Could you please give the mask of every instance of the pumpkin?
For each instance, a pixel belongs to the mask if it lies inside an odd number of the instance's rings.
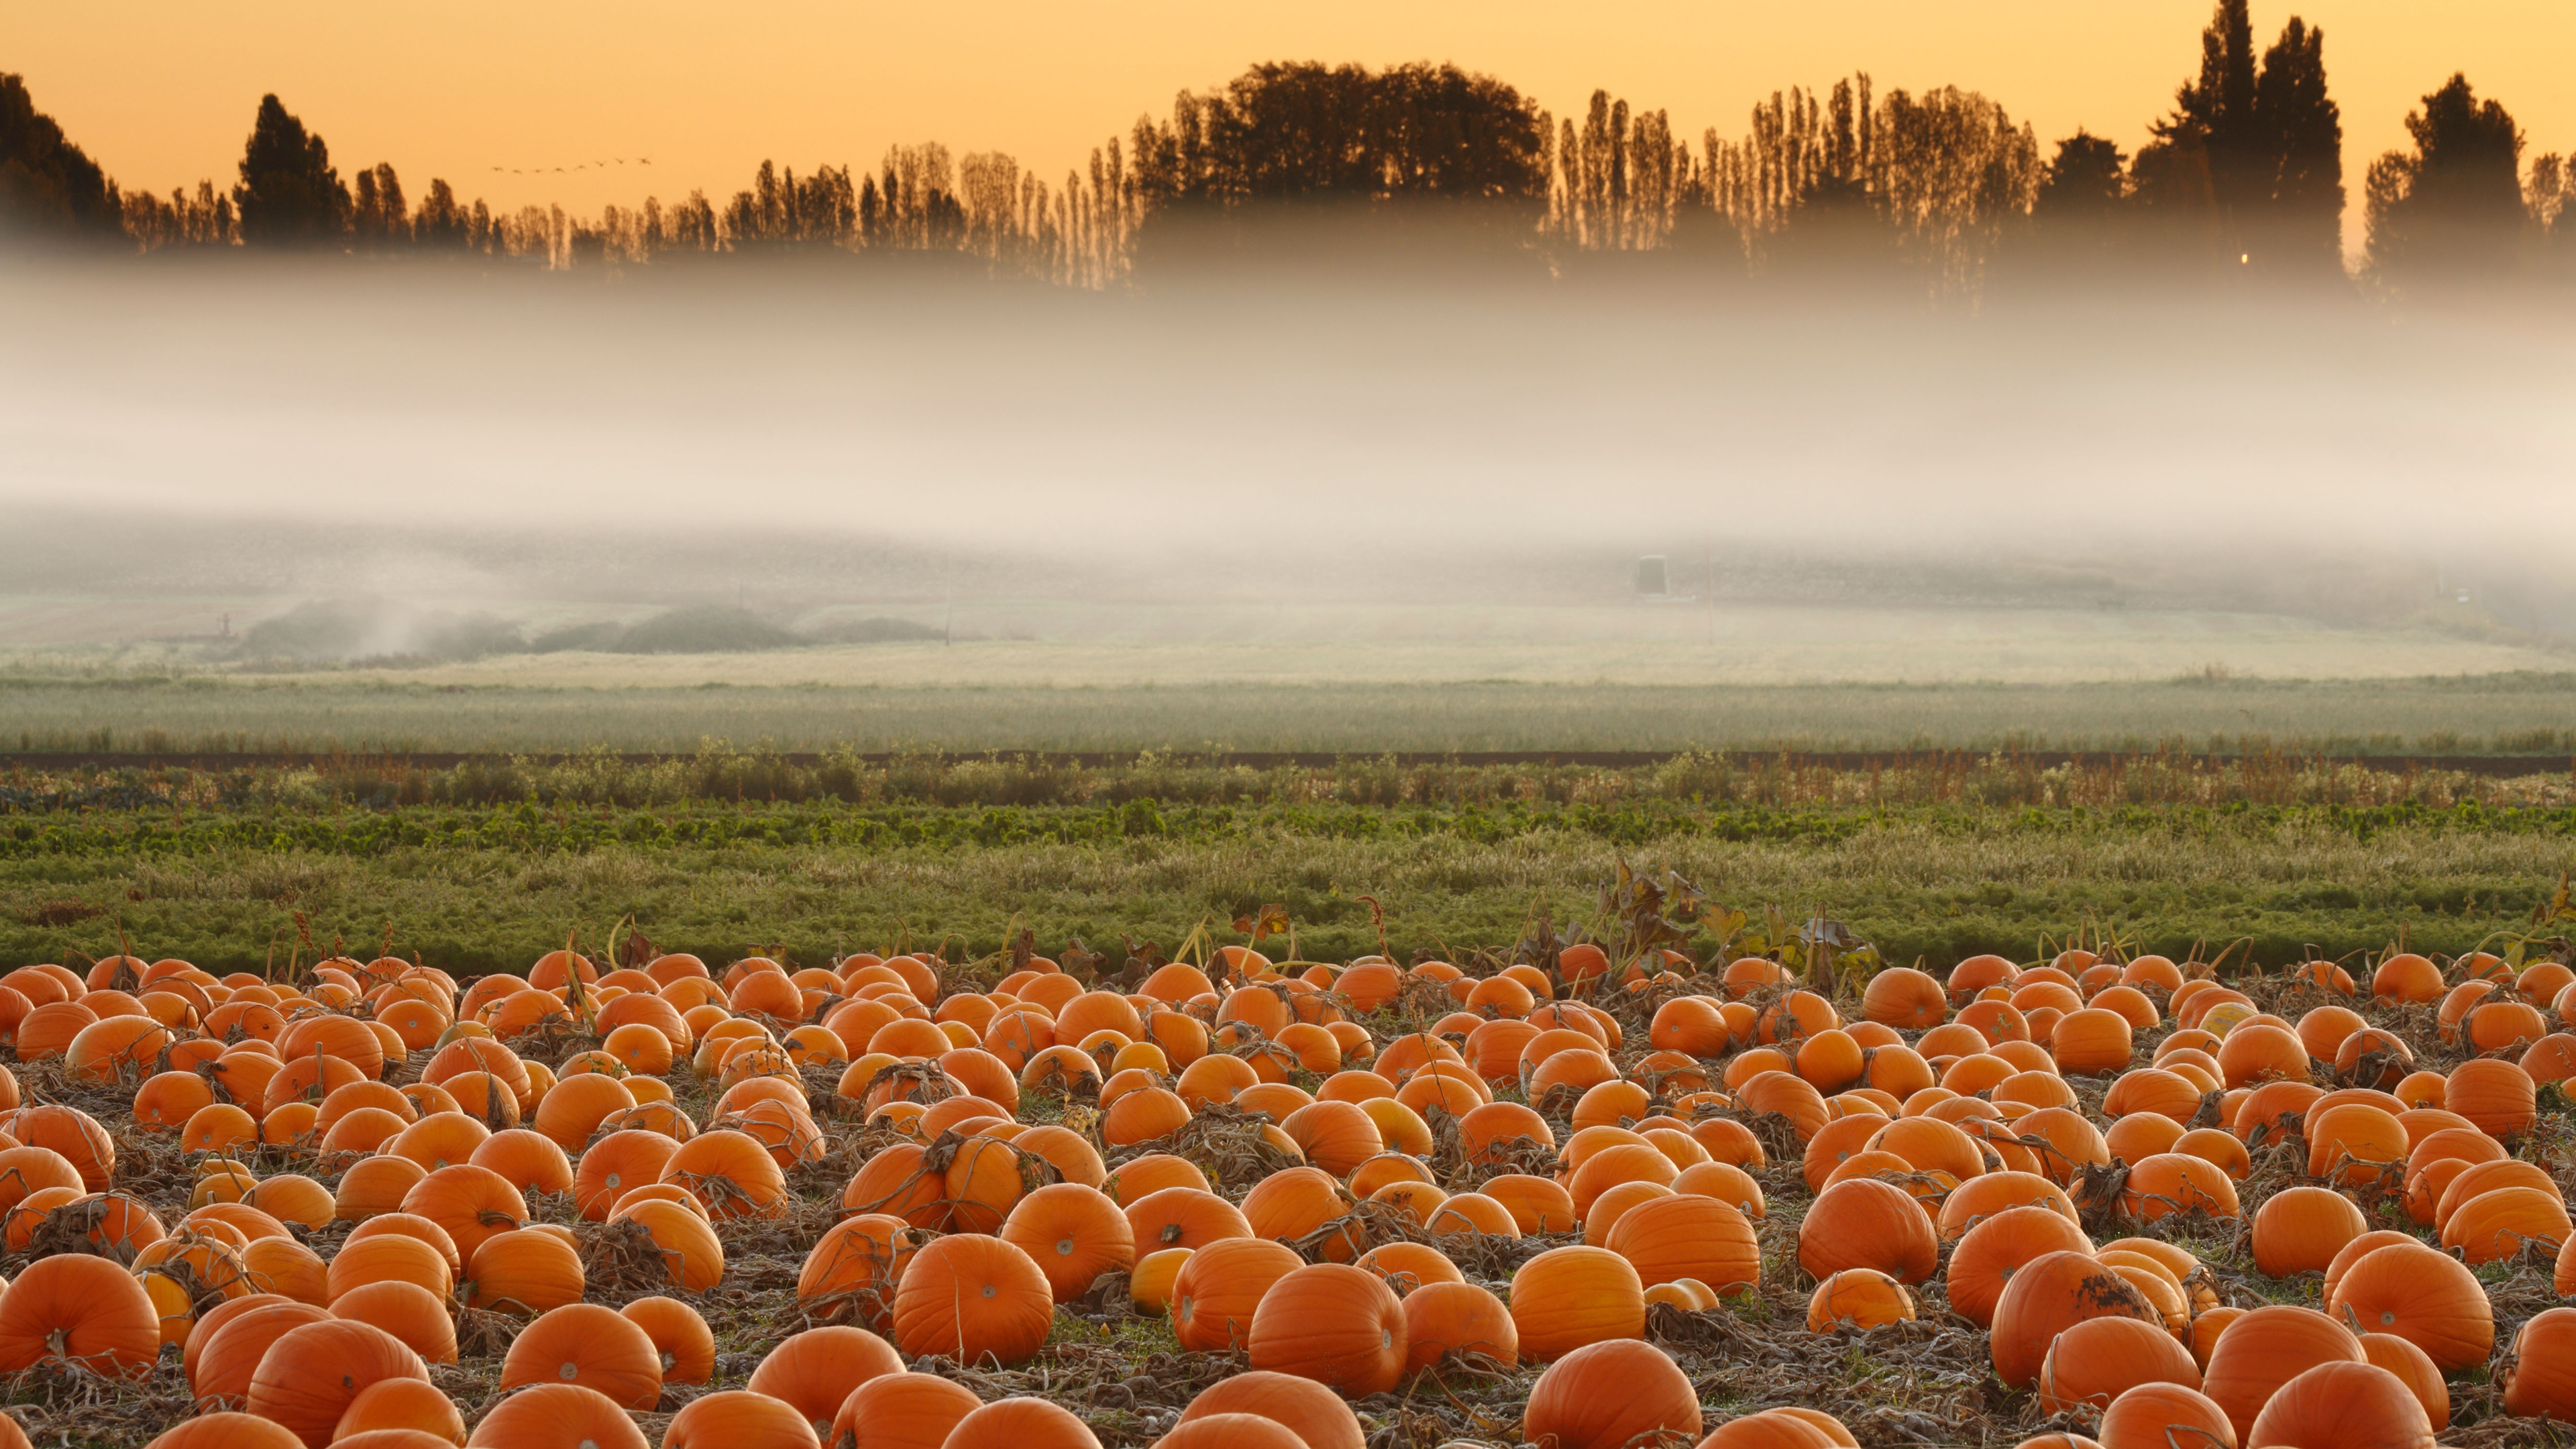
[[[1061,1304],[1082,1296],[1102,1274],[1130,1269],[1136,1260],[1133,1230],[1127,1216],[1102,1191],[1075,1182],[1047,1184],[1021,1197],[1001,1226],[1000,1237],[1024,1249],[1048,1279],[1054,1300]]]
[[[338,1444],[354,1434],[384,1430],[415,1430],[434,1434],[451,1445],[463,1441],[467,1428],[459,1411],[445,1393],[426,1380],[391,1378],[378,1381],[356,1394],[333,1429],[332,1442]]]
[[[627,1409],[649,1410],[659,1399],[662,1383],[659,1356],[645,1330],[616,1311],[599,1304],[573,1303],[540,1314],[511,1344],[502,1362],[500,1384],[504,1389],[528,1385],[579,1385],[600,1393]]]
[[[2196,1390],[2173,1382],[2150,1382],[2137,1385],[2116,1396],[2102,1414],[2095,1436],[2103,1449],[2171,1449],[2178,1444],[2199,1449],[2233,1449],[2237,1442],[2233,1426],[2218,1405]]]
[[[1259,1299],[1246,1340],[1254,1367],[1313,1379],[1351,1398],[1390,1391],[1402,1377],[1407,1353],[1407,1324],[1402,1304],[1384,1282],[1363,1270],[1335,1262],[1300,1267],[1279,1279]],[[1201,1250],[1190,1266],[1195,1269],[1211,1250]]]
[[[2457,1372],[2487,1360],[2493,1350],[2495,1333],[2492,1307],[2483,1286],[2467,1268],[2449,1255],[2412,1241],[2368,1252],[2345,1269],[2327,1303],[2328,1314],[2356,1334],[2387,1334],[2406,1340],[2424,1351],[2443,1373]]]
[[[766,1355],[747,1381],[748,1390],[787,1403],[812,1426],[817,1437],[829,1430],[839,1407],[854,1389],[874,1378],[906,1372],[902,1360],[882,1337],[848,1325],[808,1329],[788,1337]]]
[[[106,1378],[138,1377],[149,1372],[158,1357],[162,1338],[159,1313],[141,1282],[113,1260],[82,1254],[56,1254],[33,1261],[0,1295],[0,1373],[16,1373],[46,1362],[65,1362]]]
[[[575,1249],[553,1233],[538,1229],[522,1229],[490,1236],[471,1253],[467,1305],[530,1316],[578,1300],[585,1286],[583,1269]]]
[[[1407,1372],[1430,1369],[1453,1354],[1479,1354],[1508,1366],[1518,1363],[1518,1330],[1507,1308],[1490,1292],[1477,1286],[1461,1282],[1427,1283],[1404,1297]]]
[[[2576,1308],[2548,1308],[2525,1323],[2514,1339],[2511,1356],[2495,1371],[2508,1413],[2532,1418],[2545,1414],[2564,1420],[2576,1420]]]
[[[475,1251],[485,1239],[520,1227],[529,1212],[523,1192],[491,1168],[459,1162],[428,1173],[405,1194],[400,1210],[431,1220],[447,1233],[469,1264]]]
[[[1052,1324],[1053,1296],[1043,1272],[1023,1249],[1001,1239],[972,1234],[955,1234],[935,1239],[915,1252],[901,1274],[893,1306],[894,1339],[907,1356],[938,1354],[970,1366],[989,1356],[1007,1366],[1027,1361],[1042,1344]]]
[[[341,1175],[335,1194],[336,1216],[362,1223],[378,1215],[400,1211],[402,1201],[414,1186],[427,1175],[427,1168],[403,1156],[388,1155],[362,1159]]]
[[[2383,1229],[2365,1233],[2354,1239],[2339,1251],[2325,1269],[2322,1290],[2323,1301],[2331,1306],[2344,1275],[2353,1264],[2369,1253],[2385,1246],[2420,1245],[2420,1240],[2407,1233]]]
[[[1733,1419],[1719,1426],[1700,1442],[1698,1449],[1830,1449],[1837,1441],[1809,1421],[1780,1409]]]
[[[2442,1246],[2458,1250],[2466,1263],[2476,1265],[2512,1257],[2529,1244],[2541,1244],[2555,1252],[2575,1236],[2563,1197],[2553,1187],[2546,1189],[2533,1186],[2507,1187],[2481,1193],[2459,1204],[2441,1228]]]
[[[798,1408],[756,1391],[728,1390],[704,1395],[686,1404],[672,1418],[662,1440],[662,1449],[819,1449],[819,1434]]]
[[[647,1439],[622,1407],[598,1391],[580,1383],[539,1383],[504,1398],[474,1427],[466,1442],[467,1449],[539,1449],[543,1446],[572,1445],[585,1449],[648,1449]]]
[[[619,1314],[643,1329],[655,1348],[663,1383],[701,1384],[709,1381],[713,1374],[715,1350],[712,1331],[698,1311],[687,1304],[669,1297],[655,1296],[634,1300],[620,1309]]]
[[[362,1286],[383,1282],[410,1282],[444,1300],[456,1285],[448,1262],[437,1247],[421,1238],[398,1232],[386,1232],[346,1241],[327,1266],[325,1278],[326,1301],[335,1303],[342,1295]]]
[[[1175,1248],[1194,1249],[1225,1238],[1249,1238],[1255,1235],[1243,1212],[1211,1191],[1175,1185],[1150,1192],[1125,1208],[1136,1252],[1142,1254]]]
[[[1849,1267],[1875,1268],[1906,1284],[1921,1283],[1933,1274],[1940,1254],[1932,1220],[1910,1194],[1890,1183],[1862,1176],[1833,1183],[1816,1197],[1798,1228],[1799,1266],[1820,1280]]]
[[[2497,1139],[2509,1142],[2530,1133],[2537,1119],[2537,1085],[2531,1075],[2514,1062],[2494,1059],[2473,1059],[2450,1071],[2441,1105]]]
[[[2043,1406],[2053,1414],[2081,1404],[2100,1409],[2130,1389],[2149,1383],[2170,1383],[2198,1391],[2203,1376],[2189,1353],[2171,1334],[2144,1320],[2122,1317],[2099,1317],[2076,1322],[2051,1343],[2036,1381]]]
[[[454,1323],[443,1300],[415,1283],[385,1280],[350,1289],[330,1303],[330,1316],[369,1324],[395,1336],[432,1364],[453,1364],[460,1361]]]
[[[2310,1144],[2308,1174],[2337,1186],[2355,1188],[2402,1181],[2409,1148],[2407,1132],[2392,1110],[2366,1102],[2347,1101],[2315,1113],[2305,1124]]]
[[[1997,1303],[2014,1273],[2029,1262],[2054,1251],[2090,1255],[2094,1247],[2075,1222],[2047,1207],[2010,1207],[1967,1228],[1954,1247],[1944,1280],[1952,1309],[1983,1327],[1992,1327]]]
[[[229,1301],[207,1312],[196,1324],[183,1349],[183,1367],[198,1409],[238,1407],[247,1396],[250,1382],[269,1346],[292,1329],[329,1320],[334,1315],[310,1305],[269,1295]]]
[[[1016,1396],[983,1405],[959,1420],[944,1443],[946,1449],[1101,1449],[1095,1435],[1069,1411],[1044,1399]]]
[[[2087,1253],[2064,1251],[2043,1254],[2022,1265],[2006,1283],[1996,1303],[1992,1325],[1991,1352],[1996,1373],[2010,1388],[2028,1388],[2036,1381],[2054,1339],[2079,1322],[2098,1317],[2122,1317],[2157,1322],[2157,1313],[2134,1285]]]
[[[2450,1417],[2449,1392],[2442,1373],[2425,1351],[2407,1340],[2383,1333],[2366,1333],[2359,1336],[2366,1361],[2397,1376],[2417,1398],[2436,1432],[2448,1426]]]
[[[1852,1268],[1839,1271],[1821,1282],[1811,1297],[1806,1324],[1811,1332],[1827,1332],[1839,1329],[1869,1329],[1916,1318],[1914,1301],[1901,1284],[1885,1273],[1869,1268]]]
[[[2309,1369],[2328,1364],[2366,1365],[2356,1336],[2326,1314],[2308,1308],[2274,1305],[2251,1310],[2225,1328],[2214,1347],[2204,1376],[2203,1391],[2225,1411],[2243,1442],[2259,1413],[2282,1386]],[[2421,1412],[2409,1395],[2408,1406]]]
[[[2268,1397],[2242,1440],[2251,1449],[2272,1445],[2305,1449],[2432,1449],[2433,1428],[2420,1402],[2402,1380],[2388,1371],[2361,1361],[2332,1361],[2299,1372]]]
[[[1567,1449],[1624,1449],[1633,1443],[1677,1436],[1686,1442],[1702,1433],[1702,1415],[1697,1393],[1689,1378],[1663,1350],[1637,1340],[1608,1340],[1573,1350],[1549,1365],[1528,1393],[1520,1436],[1527,1442]]]
[[[809,1322],[856,1321],[881,1332],[887,1319],[896,1282],[913,1249],[906,1225],[900,1218],[880,1213],[849,1217],[825,1231],[808,1254],[799,1272],[796,1293],[798,1307]]]
[[[680,1144],[674,1139],[659,1132],[629,1129],[612,1131],[584,1149],[574,1174],[572,1191],[581,1216],[588,1221],[604,1221],[618,1197],[630,1188],[658,1181]]]
[[[609,1227],[614,1230],[622,1223],[632,1225],[631,1231],[642,1233],[662,1259],[666,1276],[685,1292],[702,1292],[722,1280],[725,1264],[723,1245],[707,1218],[692,1199],[690,1205],[665,1200],[649,1199],[622,1204],[611,1216]]]
[[[779,1217],[785,1212],[787,1191],[781,1166],[755,1137],[729,1129],[704,1132],[681,1144],[665,1164],[661,1181],[682,1187],[704,1206],[711,1220],[718,1222]]]
[[[974,1392],[932,1373],[900,1372],[869,1377],[852,1389],[837,1409],[824,1442],[853,1449],[941,1449],[957,1422],[981,1405]]]
[[[1154,1449],[1249,1449],[1306,1449],[1304,1441],[1288,1428],[1268,1418],[1247,1414],[1210,1414],[1177,1426],[1155,1442]]]
[[[1294,1243],[1356,1212],[1356,1203],[1343,1186],[1317,1167],[1292,1167],[1271,1173],[1256,1184],[1243,1200],[1242,1213],[1252,1236]],[[1314,1250],[1321,1257],[1345,1263],[1358,1255],[1359,1245],[1354,1228],[1328,1235]]]
[[[1738,1209],[1714,1198],[1696,1195],[1674,1195],[1640,1203],[1619,1216],[1602,1245],[1631,1262],[1643,1284],[1661,1284],[1692,1277],[1723,1294],[1744,1287],[1758,1287],[1761,1280],[1761,1249],[1750,1220]]]
[[[302,1449],[303,1441],[282,1426],[248,1414],[228,1411],[202,1414],[182,1421],[150,1442],[146,1449]],[[11,1442],[11,1449],[24,1449],[28,1442],[21,1430]]]
[[[1212,1417],[1249,1415],[1269,1420],[1289,1429],[1307,1449],[1362,1449],[1364,1441],[1359,1421],[1345,1401],[1319,1383],[1297,1376],[1256,1370],[1234,1373],[1203,1391],[1182,1411],[1181,1422],[1188,1423]]]
[[[1642,1336],[1645,1318],[1644,1285],[1635,1267],[1620,1255],[1602,1248],[1571,1246],[1546,1250],[1523,1263],[1513,1277],[1508,1301],[1523,1357],[1548,1362],[1587,1343]]]
[[[2144,1224],[2171,1214],[2197,1210],[2219,1219],[2239,1216],[2238,1200],[2233,1183],[2224,1169],[2202,1158],[2182,1153],[2162,1153],[2146,1157],[2131,1168],[2117,1203],[2123,1215]]]
[[[2258,1270],[2267,1276],[2281,1279],[2295,1273],[2325,1270],[2343,1248],[2369,1230],[2360,1208],[2341,1194],[2324,1187],[2302,1186],[2285,1189],[2271,1196],[2255,1214],[2251,1241]]]
[[[427,1366],[416,1352],[389,1334],[364,1323],[332,1319],[294,1327],[271,1343],[253,1373],[245,1399],[245,1411],[287,1427],[311,1449],[322,1449],[354,1399],[367,1388],[386,1379],[430,1380]]]

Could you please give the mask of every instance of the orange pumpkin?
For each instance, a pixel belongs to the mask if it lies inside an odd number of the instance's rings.
[[[2344,1247],[2369,1229],[2360,1208],[2342,1194],[2323,1187],[2303,1186],[2281,1190],[2266,1201],[2256,1214],[2252,1231],[2252,1245],[2257,1267],[2264,1275],[2279,1278],[2302,1272],[2325,1270]]]
[[[748,1390],[786,1403],[813,1427],[817,1438],[829,1431],[839,1407],[854,1389],[875,1378],[905,1373],[905,1365],[885,1339],[871,1332],[850,1326],[825,1326],[791,1335],[764,1357],[747,1382]]]
[[[333,1431],[332,1443],[343,1443],[352,1435],[389,1430],[410,1430],[432,1434],[450,1444],[461,1443],[467,1430],[460,1412],[444,1392],[424,1379],[390,1378],[372,1384],[354,1396]]]
[[[1102,1274],[1131,1268],[1135,1260],[1135,1240],[1129,1220],[1113,1201],[1096,1188],[1070,1182],[1045,1185],[1019,1199],[1001,1226],[1000,1237],[1022,1248],[1047,1276],[1055,1302],[1068,1302],[1085,1294]]]
[[[1599,1247],[1571,1246],[1546,1250],[1523,1263],[1514,1275],[1508,1300],[1522,1356],[1548,1362],[1590,1342],[1642,1337],[1645,1317],[1644,1285],[1635,1267],[1618,1254]]]
[[[2509,1414],[2534,1417],[2545,1414],[2564,1420],[2576,1420],[2576,1309],[2562,1307],[2546,1309],[2529,1320],[2516,1335],[2511,1356],[2495,1373]]]
[[[1195,1351],[1224,1351],[1247,1343],[1255,1308],[1272,1285],[1304,1265],[1296,1253],[1279,1243],[1265,1239],[1243,1238],[1216,1241],[1196,1250],[1175,1277],[1171,1310],[1175,1334],[1183,1347]]]
[[[649,1410],[659,1398],[662,1383],[659,1356],[643,1328],[613,1309],[597,1304],[573,1303],[542,1313],[512,1342],[503,1360],[499,1382],[504,1389],[527,1385],[575,1384],[603,1394],[620,1407]]]
[[[1854,1177],[1828,1186],[1814,1199],[1798,1230],[1799,1266],[1820,1280],[1849,1267],[1874,1268],[1910,1285],[1931,1277],[1940,1256],[1932,1220],[1910,1194],[1890,1183],[1869,1177]]]
[[[644,1330],[655,1349],[664,1383],[698,1384],[708,1382],[713,1375],[715,1348],[712,1331],[702,1316],[692,1306],[670,1297],[656,1296],[634,1300],[619,1310],[621,1315]]]
[[[1000,1239],[971,1233],[939,1237],[915,1252],[902,1271],[893,1305],[894,1338],[908,1356],[939,1354],[969,1366],[989,1356],[1007,1366],[1028,1360],[1042,1344],[1052,1324],[1053,1296],[1045,1276],[1023,1249]]]
[[[2235,1431],[2223,1411],[2203,1394],[2177,1383],[2155,1382],[2136,1385],[2115,1397],[2103,1413],[2095,1436],[2103,1449],[2172,1449],[2173,1445],[2223,1446],[2235,1444]]]
[[[941,1449],[957,1423],[982,1404],[972,1391],[934,1374],[905,1372],[876,1376],[857,1384],[837,1409],[825,1442],[850,1449]]]
[[[2401,1338],[2424,1351],[2444,1374],[2458,1372],[2485,1361],[2493,1351],[2495,1334],[2493,1310],[2483,1286],[2461,1261],[2412,1240],[2372,1250],[2349,1265],[2339,1276],[2327,1300],[2327,1313],[2356,1334],[2384,1334]]]
[[[373,1325],[400,1340],[431,1364],[459,1362],[455,1325],[442,1298],[414,1283],[401,1281],[379,1281],[348,1290],[330,1302],[330,1316]]]
[[[2357,1337],[2326,1314],[2307,1308],[2275,1305],[2253,1309],[2227,1326],[2214,1346],[2204,1377],[2203,1391],[2225,1411],[2242,1442],[2260,1413],[2281,1387],[2309,1369],[2328,1364],[2366,1365]],[[2421,1412],[2409,1395],[2408,1405]]]
[[[2336,1449],[2432,1449],[2434,1431],[2420,1402],[2402,1380],[2386,1370],[2358,1360],[2326,1362],[2297,1373],[2270,1395],[2241,1437],[2248,1446],[2332,1446]]]
[[[625,1409],[597,1390],[580,1383],[537,1383],[504,1398],[475,1426],[467,1441],[471,1449],[517,1449],[521,1446],[575,1445],[585,1449],[648,1449],[647,1441]]]
[[[1687,1375],[1661,1349],[1637,1340],[1608,1340],[1573,1350],[1549,1365],[1529,1392],[1520,1432],[1526,1441],[1568,1449],[1621,1449],[1640,1441],[1654,1442],[1674,1435],[1686,1442],[1699,1436],[1703,1426],[1698,1394]]]
[[[336,1319],[294,1327],[271,1343],[252,1376],[245,1399],[246,1411],[288,1427],[311,1449],[322,1449],[357,1394],[381,1380],[396,1379],[430,1380],[427,1366],[416,1352],[393,1336],[366,1324]]]
[[[2157,1314],[2135,1286],[2086,1252],[2062,1251],[2043,1254],[2023,1264],[2007,1281],[1994,1309],[1991,1351],[1996,1373],[2009,1387],[2026,1388],[2035,1382],[2055,1339],[2078,1322],[2100,1317],[2124,1317],[2156,1322]]]
[[[17,1373],[49,1361],[68,1364],[108,1378],[138,1377],[149,1372],[162,1344],[159,1315],[141,1282],[114,1261],[85,1254],[54,1254],[32,1262],[0,1295],[0,1373]]]
[[[1391,1391],[1403,1374],[1407,1351],[1407,1329],[1403,1305],[1381,1279],[1352,1266],[1326,1262],[1300,1268],[1282,1277],[1260,1297],[1247,1339],[1253,1367],[1314,1379],[1351,1398]]]
[[[2186,1349],[2170,1334],[2152,1322],[2126,1317],[2097,1317],[2074,1323],[2051,1343],[2036,1381],[2043,1406],[2054,1413],[2079,1405],[2106,1408],[2113,1399],[2142,1384],[2172,1384],[2198,1391],[2202,1374]]]
[[[959,1420],[945,1442],[946,1449],[1101,1449],[1095,1435],[1069,1411],[1044,1399],[1016,1396],[987,1403]]]

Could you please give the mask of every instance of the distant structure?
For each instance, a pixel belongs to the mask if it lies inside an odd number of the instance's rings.
[[[1666,555],[1641,556],[1636,563],[1636,592],[1642,598],[1656,600],[1669,598],[1671,594]]]

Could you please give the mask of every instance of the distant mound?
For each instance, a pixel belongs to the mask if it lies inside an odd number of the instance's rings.
[[[818,642],[860,644],[938,640],[948,637],[944,630],[909,620],[882,616],[856,619],[833,620],[807,630],[808,637]]]
[[[712,653],[750,652],[796,646],[805,641],[741,608],[699,604],[675,609],[624,628],[614,642],[600,646],[611,652],[642,654]]]

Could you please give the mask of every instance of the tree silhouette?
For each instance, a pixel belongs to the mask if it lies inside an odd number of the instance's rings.
[[[31,95],[18,74],[0,73],[0,233],[63,239],[114,237],[123,225],[117,190],[94,161],[67,139],[58,123],[34,107]]]
[[[2035,196],[2034,215],[2043,219],[2098,224],[2109,220],[2127,197],[2126,157],[2112,141],[2079,129],[2075,135],[2058,141],[2056,156],[2048,165]]]
[[[2316,271],[2339,266],[2342,205],[2340,112],[2328,94],[2323,57],[2324,33],[2294,16],[2257,66],[2247,0],[2221,0],[2202,38],[2201,72],[2177,91],[2175,112],[2156,126],[2158,141],[2141,152],[2135,167],[2144,204],[2190,226],[2189,213],[2204,205],[2214,214],[2198,230],[2229,260],[2292,271]],[[2169,227],[2169,240],[2186,234]]]
[[[467,248],[472,228],[471,214],[460,207],[448,181],[434,178],[413,221],[414,244],[427,251],[455,251]]]
[[[352,208],[351,198],[329,162],[327,147],[271,94],[263,97],[239,168],[240,180],[233,193],[246,245],[280,248],[312,248],[341,243]]]
[[[2405,119],[2415,150],[2385,153],[2368,171],[2366,210],[2369,262],[2374,271],[2396,279],[2419,279],[2438,272],[2491,273],[2511,264],[2530,218],[2522,191],[2519,161],[2524,139],[2512,117],[2496,100],[2479,101],[2464,74],[2456,74]]]

